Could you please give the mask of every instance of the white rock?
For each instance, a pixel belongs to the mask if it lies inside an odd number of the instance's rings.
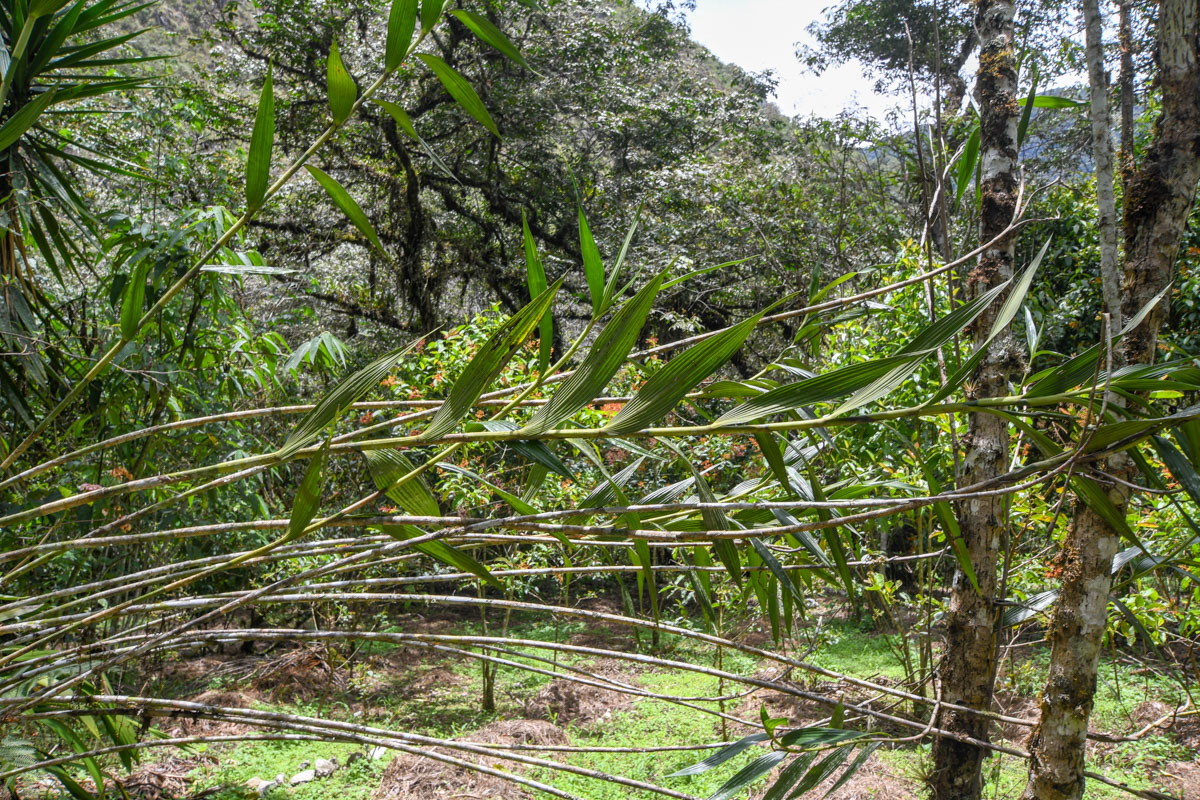
[[[374,746],[369,752],[369,757],[373,760],[377,760],[383,758],[387,752],[387,748],[380,746]]]
[[[282,785],[287,782],[287,776],[283,773],[279,773],[274,777],[274,782],[278,785]]]
[[[262,793],[262,787],[272,783],[271,781],[267,781],[255,776],[248,780],[245,785],[253,791]]]
[[[289,782],[291,786],[299,785],[313,781],[317,777],[314,769],[306,769],[293,776]]]
[[[318,758],[315,763],[315,773],[316,777],[321,778],[327,777],[338,769],[338,764],[335,758],[330,760],[322,758]]]

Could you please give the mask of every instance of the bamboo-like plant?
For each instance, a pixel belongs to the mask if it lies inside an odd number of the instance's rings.
[[[908,558],[928,562],[948,554],[974,582],[971,563],[955,527],[951,504],[1070,487],[1130,540],[1115,569],[1161,570],[1172,554],[1150,554],[1095,489],[1105,458],[1153,442],[1172,474],[1194,494],[1200,485],[1193,463],[1200,407],[1170,408],[1135,394],[1149,383],[1187,393],[1200,391],[1200,373],[1183,362],[1111,371],[1106,358],[1152,309],[1155,299],[1104,342],[1015,384],[1011,395],[963,400],[965,384],[993,341],[1017,319],[1042,258],[900,342],[888,354],[805,377],[769,368],[746,381],[712,380],[758,328],[789,318],[812,321],[967,266],[983,251],[1020,231],[1022,213],[989,243],[912,278],[856,294],[835,295],[839,280],[722,328],[646,350],[636,349],[656,299],[671,282],[665,274],[641,275],[631,265],[636,223],[608,268],[580,208],[580,253],[592,314],[557,359],[550,346],[564,276],[548,276],[527,225],[524,234],[529,303],[495,327],[441,397],[391,403],[407,414],[348,427],[397,364],[416,356],[418,339],[348,374],[311,406],[224,414],[148,427],[0,476],[4,490],[136,439],[278,413],[302,414],[286,438],[259,454],[126,481],[25,507],[0,517],[0,525],[52,534],[0,556],[0,586],[11,587],[0,608],[0,718],[19,724],[98,717],[152,720],[182,713],[251,725],[257,732],[236,736],[107,741],[64,755],[37,753],[12,742],[0,746],[0,781],[36,770],[88,769],[89,759],[199,741],[322,739],[378,745],[475,770],[561,797],[573,796],[557,787],[493,767],[496,760],[591,778],[672,797],[690,797],[680,790],[548,758],[563,747],[505,746],[441,739],[343,721],[96,690],[102,678],[147,657],[220,642],[385,642],[478,660],[489,669],[518,669],[691,707],[756,730],[734,743],[696,742],[696,749],[717,751],[671,778],[700,774],[758,746],[765,750],[711,796],[729,799],[780,767],[765,795],[772,800],[799,796],[829,778],[842,785],[883,744],[960,735],[937,727],[939,710],[1032,728],[1036,721],[950,703],[926,691],[931,667],[899,687],[839,674],[778,648],[752,646],[732,636],[723,621],[752,614],[766,616],[776,642],[783,642],[820,581],[855,598],[881,561],[858,558],[854,527],[926,510],[945,540]],[[368,240],[378,240],[367,216],[336,178],[306,162],[412,57],[435,74],[452,97],[482,126],[497,132],[479,97],[448,64],[417,50],[445,11],[442,0],[394,0],[382,73],[361,92],[333,48],[328,57],[329,127],[296,160],[275,171],[273,77],[266,73],[246,163],[246,212],[148,309],[137,272],[124,298],[118,340],[2,463],[10,472],[57,417],[303,166]],[[358,626],[317,628],[217,627],[214,623],[241,608],[327,604],[411,603],[569,617],[676,636],[716,650],[714,667],[646,653],[493,635],[367,630]],[[830,477],[818,467],[841,433],[879,424],[943,420],[970,413],[991,416],[1018,431],[1037,450],[985,482],[943,491],[930,465],[928,489]],[[127,575],[15,593],[18,579],[74,550],[125,548],[249,529],[276,537],[259,546],[154,566]],[[288,517],[143,530],[151,515],[269,470],[302,466]],[[654,692],[571,668],[539,666],[560,654],[605,657],[706,676],[740,689],[704,699]],[[621,614],[552,603],[513,599],[508,592],[517,577],[583,575],[615,577],[626,600]],[[689,451],[700,436],[743,437],[757,445],[762,470],[727,490],[713,482]],[[768,690],[821,704],[829,716],[813,725],[792,726],[762,710],[758,719],[742,719],[725,705],[743,691]],[[455,462],[470,448],[513,448],[525,487],[520,494]],[[975,347],[954,357],[944,379],[913,404],[890,403],[912,378],[973,325]],[[496,501],[491,514],[446,507],[429,483],[438,468],[472,481]],[[579,503],[551,507],[538,497],[550,473],[573,479],[572,459],[588,463],[599,477]],[[48,526],[72,509],[119,496],[129,504],[123,514],[86,531],[59,534]],[[332,467],[360,460],[374,487],[332,505],[324,489]],[[671,624],[662,616],[662,585],[675,577],[687,581],[701,624]],[[880,695],[911,712],[804,688],[785,678],[795,669]],[[512,567],[491,556],[497,547],[522,548],[533,544],[560,547],[575,558],[559,565]],[[642,491],[633,479],[645,459],[684,464],[686,478]],[[525,62],[501,32],[483,17],[455,11],[465,27],[518,63]],[[506,386],[498,379],[538,331],[537,367],[526,382]],[[282,564],[292,568],[233,591],[212,591],[210,579],[237,569],[263,575]],[[725,652],[739,652],[780,668],[777,677],[738,674],[719,660]],[[1027,621],[1053,599],[1042,597],[1010,605],[1004,623]],[[603,443],[620,444],[639,458],[612,470],[599,449]],[[609,394],[625,370],[646,373],[630,396]],[[633,573],[650,614],[638,614],[622,579]],[[589,423],[584,410],[597,403],[622,406],[602,423]],[[1126,408],[1103,402],[1109,392],[1134,399]],[[1020,748],[972,742],[1023,759]],[[672,356],[654,369],[646,358],[668,353]],[[883,723],[907,732],[882,734]],[[384,106],[399,121],[404,109]]]

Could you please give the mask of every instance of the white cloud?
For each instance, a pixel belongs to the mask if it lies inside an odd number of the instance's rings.
[[[796,42],[814,43],[806,29],[811,23],[822,18],[822,12],[833,0],[697,0],[695,10],[690,17],[693,38],[708,48],[719,58],[753,72],[772,69],[779,81],[776,102],[785,114],[832,116],[847,108],[862,107],[878,118],[904,98],[877,95],[873,90],[874,81],[864,75],[861,64],[854,62],[832,67],[818,76],[807,70],[795,57]]]

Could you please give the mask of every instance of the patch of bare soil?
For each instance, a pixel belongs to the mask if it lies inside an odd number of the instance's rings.
[[[491,800],[523,800],[534,796],[533,792],[514,782],[420,756],[400,753],[388,765],[371,800],[426,800],[430,798],[473,800],[484,798]],[[470,735],[464,740],[477,743],[508,744],[562,745],[570,743],[566,732],[549,722],[537,720],[505,720],[491,723]],[[480,763],[484,756],[445,749],[446,754],[462,760]],[[518,773],[522,772],[522,766],[513,762],[503,762],[499,759],[486,759],[489,767],[498,762],[505,764],[504,769]]]
[[[193,713],[185,712],[177,712],[158,726],[169,736],[198,736],[237,735],[255,730],[255,726],[251,725],[209,719]],[[248,708],[259,699],[255,694],[247,691],[209,690],[188,699],[191,702],[226,708]]]
[[[1159,771],[1163,781],[1163,785],[1157,788],[1162,791],[1169,791],[1185,800],[1200,800],[1200,763],[1194,762],[1175,762],[1164,765]]]
[[[632,708],[634,698],[622,692],[562,679],[556,679],[543,687],[525,705],[525,716],[532,720],[551,720],[560,725],[573,723],[585,726],[607,718],[614,712]]]
[[[213,763],[217,759],[213,756],[207,754],[188,758],[171,757],[154,763],[145,764],[120,780],[121,786],[127,796],[136,800],[161,800],[185,797],[192,779],[187,776],[203,763]]]
[[[1037,719],[1040,714],[1038,698],[1013,692],[997,691],[995,697],[995,711],[1004,715],[1024,719]],[[1026,726],[1003,722],[996,722],[995,729],[1001,739],[1011,743],[1024,743],[1029,736],[1032,728]]]

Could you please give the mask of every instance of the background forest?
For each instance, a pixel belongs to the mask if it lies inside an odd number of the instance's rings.
[[[777,76],[722,63],[688,34],[689,3],[562,0],[0,0],[0,781],[12,798],[524,798],[1118,798],[1200,798],[1200,577],[1200,222],[1200,2],[842,0],[826,8],[794,66],[816,74],[854,58],[896,105],[890,115],[784,116],[772,100]]]

